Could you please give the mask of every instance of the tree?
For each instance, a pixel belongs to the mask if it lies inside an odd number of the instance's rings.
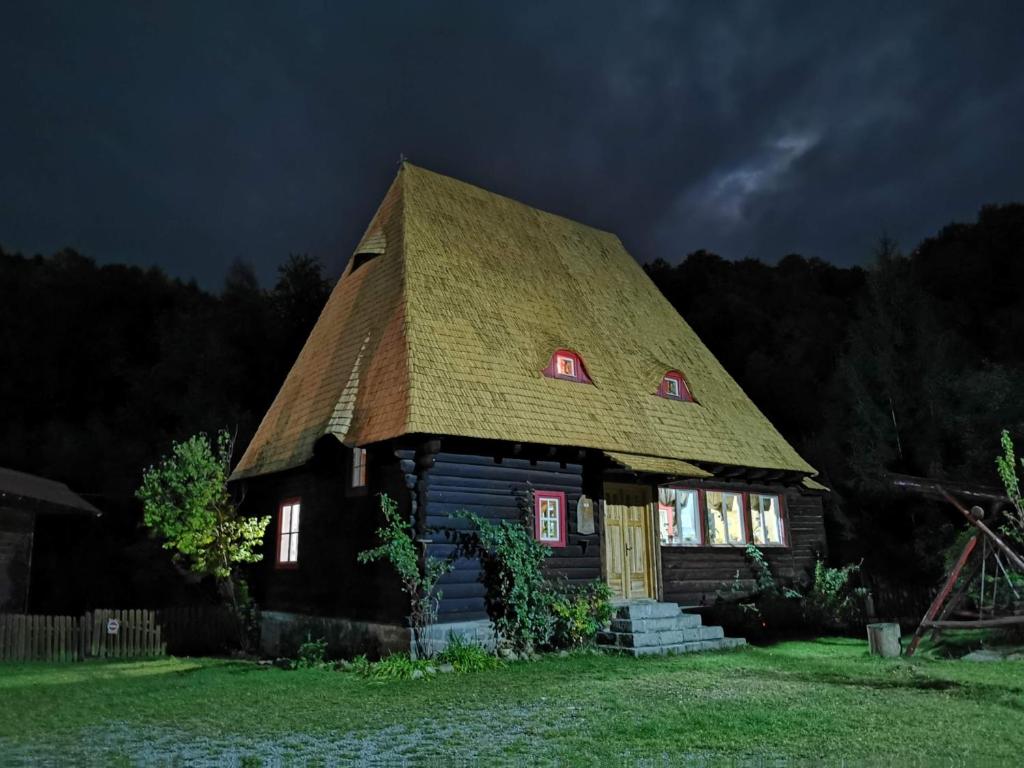
[[[246,584],[239,572],[239,565],[261,561],[262,555],[257,551],[270,518],[242,516],[227,487],[233,444],[232,436],[224,429],[217,434],[215,448],[204,433],[173,444],[170,454],[144,472],[142,485],[135,494],[143,504],[145,524],[153,534],[163,539],[163,547],[174,552],[174,559],[198,575],[212,576],[240,622],[240,637],[244,648],[248,646],[248,629],[246,624],[250,611],[250,601]]]

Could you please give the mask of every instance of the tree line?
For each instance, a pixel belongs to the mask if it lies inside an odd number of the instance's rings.
[[[938,575],[941,548],[952,536],[955,519],[928,503],[897,496],[883,482],[884,472],[897,472],[998,485],[994,467],[1002,427],[1019,436],[1024,426],[1024,404],[1017,385],[1024,362],[1024,205],[985,206],[972,223],[949,225],[905,254],[884,238],[862,267],[838,267],[820,259],[791,254],[773,265],[696,251],[675,265],[659,260],[646,266],[649,275],[766,415],[822,475],[833,492],[827,500],[833,553],[846,562],[864,557],[865,569],[895,579],[927,581]],[[106,513],[89,547],[78,547],[79,566],[98,574],[89,594],[76,599],[128,604],[173,600],[185,588],[166,556],[141,530],[139,505],[133,496],[144,468],[157,461],[173,441],[228,426],[244,447],[280,385],[328,296],[333,282],[316,259],[291,255],[280,268],[274,286],[263,287],[245,262],[231,264],[220,291],[209,291],[154,269],[98,264],[73,250],[32,257],[0,251],[0,349],[6,373],[0,377],[0,465],[60,479],[82,492]]]

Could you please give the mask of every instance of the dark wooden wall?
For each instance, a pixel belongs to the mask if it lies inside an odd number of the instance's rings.
[[[582,536],[577,529],[576,506],[583,490],[596,499],[592,476],[583,463],[496,455],[496,447],[486,442],[469,443],[448,441],[434,458],[433,466],[422,473],[420,480],[426,528],[434,531],[428,551],[434,556],[447,557],[455,547],[443,533],[446,529],[467,530],[470,524],[451,515],[464,509],[488,520],[521,519],[529,489],[566,492],[567,545],[553,550],[547,564],[547,572],[578,584],[600,578],[599,532]],[[439,621],[457,621],[486,618],[479,560],[461,559],[456,562],[454,571],[446,575],[441,583],[443,597],[439,609]]]
[[[27,607],[34,523],[34,512],[0,507],[0,611],[25,612]]]
[[[331,437],[308,464],[298,469],[245,481],[244,513],[272,517],[264,540],[263,561],[250,569],[250,580],[257,603],[265,610],[281,611],[404,625],[408,605],[392,568],[388,563],[359,564],[356,554],[379,543],[374,535],[381,522],[378,493],[386,493],[397,501],[403,514],[408,514],[409,496],[403,483],[398,460],[387,445],[368,449],[368,486],[360,492],[349,489],[349,451]],[[284,499],[301,498],[298,568],[277,568],[275,552],[279,529],[278,507]]]
[[[729,590],[738,571],[744,590],[752,590],[754,586],[753,572],[745,555],[745,545],[733,547],[711,546],[691,547],[661,547],[663,599],[683,605],[706,605],[714,602],[719,592]],[[821,495],[790,489],[785,494],[785,509],[789,546],[762,548],[775,576],[781,581],[806,582],[812,572],[817,556],[825,557],[827,552]],[[747,486],[733,488],[726,484],[714,483],[714,487],[729,490],[758,490]],[[775,488],[764,491],[778,493],[781,489]]]

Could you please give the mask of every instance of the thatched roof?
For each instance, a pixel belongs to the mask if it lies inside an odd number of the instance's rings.
[[[655,458],[812,473],[812,469],[778,433],[652,283],[615,235],[545,212],[474,186],[404,163],[333,292],[307,342],[234,473],[236,479],[299,466],[311,457],[314,441],[328,434],[349,445],[365,445],[405,434],[450,435],[589,448]],[[542,376],[554,349],[571,349],[582,356],[593,384],[581,384]],[[656,395],[663,375],[670,370],[682,370],[697,402],[670,400]]]

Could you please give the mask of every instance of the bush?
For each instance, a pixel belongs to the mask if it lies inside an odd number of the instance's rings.
[[[553,629],[551,645],[557,648],[576,648],[594,642],[598,631],[609,624],[613,611],[610,601],[612,596],[610,588],[604,582],[596,581],[584,586],[567,585],[553,594],[550,607],[553,618]]]
[[[440,663],[451,664],[455,671],[462,673],[479,671],[498,668],[503,665],[501,660],[478,644],[467,640],[453,633],[449,637],[447,647],[438,655],[436,660]]]
[[[298,648],[295,668],[312,668],[324,666],[326,659],[326,655],[327,641],[323,638],[312,640],[308,633],[306,640]]]
[[[858,585],[859,565],[850,565],[840,568],[827,567],[821,560],[816,562],[813,580],[805,594],[791,586],[779,585],[762,551],[753,545],[748,545],[745,551],[757,582],[754,591],[744,595],[739,570],[729,592],[721,593],[707,619],[749,639],[765,639],[782,635],[842,630],[862,629],[866,621],[866,606],[868,591]]]
[[[839,568],[828,567],[819,559],[816,563],[812,587],[804,600],[805,619],[808,625],[816,628],[845,629],[863,626],[866,622],[866,599],[869,591],[858,585],[860,566],[852,564]]]
[[[386,523],[375,531],[382,543],[377,547],[358,553],[357,558],[360,563],[368,563],[386,559],[392,564],[402,583],[402,590],[410,597],[410,611],[409,622],[417,655],[421,658],[428,656],[426,638],[429,629],[436,621],[438,606],[444,594],[436,587],[441,578],[453,568],[453,561],[424,555],[421,559],[412,525],[400,515],[397,504],[385,494],[380,494],[380,509]]]
[[[550,552],[549,547],[535,540],[529,530],[529,520],[490,522],[472,513],[462,511],[455,515],[474,523],[475,532],[460,536],[459,550],[466,557],[480,557],[487,612],[494,626],[500,647],[527,654],[549,643],[554,624],[550,609],[551,589],[541,569]]]

